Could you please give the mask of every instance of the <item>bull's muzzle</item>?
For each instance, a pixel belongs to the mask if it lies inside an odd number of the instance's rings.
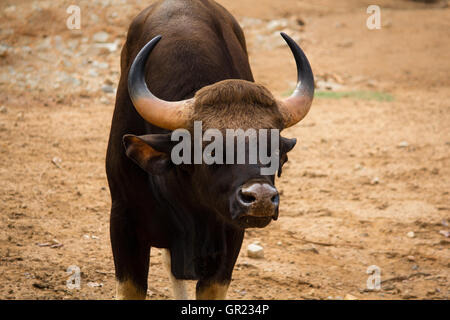
[[[265,182],[253,182],[245,184],[237,191],[236,200],[240,209],[240,214],[235,217],[239,224],[245,227],[263,227],[269,224],[272,219],[274,220],[278,219],[279,196],[277,189],[273,186]]]

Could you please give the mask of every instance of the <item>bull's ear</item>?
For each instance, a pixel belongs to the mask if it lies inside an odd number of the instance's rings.
[[[170,159],[170,154],[173,143],[170,138],[170,134],[153,134],[138,136],[128,134],[123,136],[123,142],[127,156],[131,159],[144,170],[149,173],[156,175],[160,175],[170,170],[172,163]]]
[[[277,176],[280,177],[282,173],[282,167],[288,160],[288,158],[287,153],[293,149],[296,144],[297,140],[295,138],[291,139],[285,138],[280,136],[280,155],[278,172]]]

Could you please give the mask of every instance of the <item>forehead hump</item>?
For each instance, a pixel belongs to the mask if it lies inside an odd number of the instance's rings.
[[[210,128],[221,129],[244,129],[274,128],[281,129],[283,125],[283,119],[281,114],[278,109],[277,101],[267,89],[261,85],[242,80],[226,80],[201,89],[198,91],[195,98],[193,121],[202,121],[204,131]]]

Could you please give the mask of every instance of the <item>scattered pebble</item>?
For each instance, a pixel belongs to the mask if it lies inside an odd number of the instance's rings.
[[[98,68],[101,69],[107,69],[109,68],[109,64],[105,62],[103,62],[93,61],[92,64],[93,66]]]
[[[88,282],[87,285],[87,286],[92,288],[99,287],[103,287],[103,283],[92,282]]]
[[[247,249],[247,253],[249,258],[255,258],[259,259],[260,258],[264,258],[264,251],[263,247],[255,243],[251,243],[253,244],[248,245]]]
[[[107,42],[108,38],[109,38],[109,34],[105,32],[97,32],[99,33],[95,33],[92,38],[94,42],[103,43]]]
[[[46,247],[52,245],[49,243],[36,243],[37,246],[42,247]]]
[[[52,160],[52,162],[56,167],[61,168],[62,159],[58,157],[53,157]]]
[[[33,282],[33,287],[37,288],[38,289],[45,289],[49,288],[49,285],[45,283],[41,283],[35,282],[34,284]]]
[[[401,142],[396,146],[399,148],[406,148],[410,145],[409,144],[407,141],[403,141]]]
[[[308,245],[304,245],[301,250],[303,251],[315,253],[313,254],[319,254],[319,252],[315,246],[311,244],[306,244]]]
[[[350,294],[346,294],[344,298],[344,300],[358,300],[358,298]]]
[[[274,32],[278,30],[282,30],[288,26],[288,22],[287,19],[281,19],[277,20],[273,20],[271,21],[267,24],[267,28],[270,32]]]
[[[106,85],[102,86],[101,90],[106,93],[114,93],[115,91],[114,87],[110,85]]]
[[[0,57],[6,57],[8,54],[11,48],[10,47],[6,45],[0,44]]]
[[[16,7],[15,5],[12,5],[7,7],[4,9],[5,14],[6,13],[12,13],[16,11]]]
[[[318,90],[335,91],[342,89],[342,85],[332,81],[328,80],[328,81],[323,80],[319,80],[317,81],[316,82],[316,87]]]
[[[58,248],[63,246],[64,245],[57,240],[58,239],[53,239],[52,242],[38,243],[36,243],[37,246],[42,247]]]
[[[100,239],[99,237],[94,235],[84,234],[83,237],[85,239]]]
[[[439,233],[445,237],[448,238],[450,235],[450,231],[446,230],[440,230]]]
[[[101,97],[100,100],[100,101],[102,104],[109,105],[110,103],[109,99],[105,97]]]
[[[96,48],[105,49],[110,53],[117,51],[119,47],[119,43],[117,40],[116,42],[110,43],[99,43],[95,44],[95,46]]]
[[[379,184],[380,180],[378,177],[376,177],[372,179],[370,183],[371,185],[375,185]]]
[[[92,77],[97,77],[99,76],[98,72],[94,69],[89,69],[88,71],[88,75]]]
[[[0,109],[0,113],[5,114],[6,114],[8,110],[7,109],[5,106],[1,106]]]
[[[411,255],[409,256],[407,256],[407,260],[410,261],[415,261],[415,257]]]
[[[415,233],[412,231],[411,231],[407,233],[407,236],[410,238],[414,238],[415,237]]]

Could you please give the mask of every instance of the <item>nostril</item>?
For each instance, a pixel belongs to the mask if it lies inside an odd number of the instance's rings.
[[[277,195],[272,196],[271,200],[273,204],[274,203],[276,205],[278,205],[279,201],[279,194],[275,194]]]
[[[250,204],[256,201],[255,195],[254,197],[253,195],[246,193],[242,192],[242,190],[240,190],[239,193],[239,197],[242,202],[246,204]]]

